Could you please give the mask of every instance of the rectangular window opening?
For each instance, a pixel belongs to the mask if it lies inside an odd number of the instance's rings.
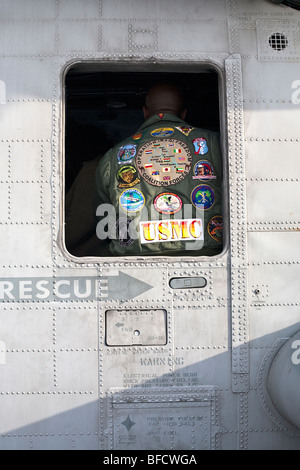
[[[209,66],[169,65],[159,70],[144,66],[133,70],[124,65],[106,65],[93,62],[73,64],[65,74],[65,151],[64,168],[65,206],[64,216],[65,224],[64,239],[66,248],[69,253],[83,260],[87,257],[135,256],[162,255],[161,248],[171,247],[169,256],[202,256],[201,250],[189,249],[184,253],[172,249],[172,242],[165,239],[180,234],[184,239],[184,230],[190,230],[188,242],[202,230],[214,248],[211,255],[222,253],[222,210],[209,212],[205,207],[206,200],[212,196],[209,191],[216,182],[208,176],[200,177],[199,171],[214,173],[214,169],[206,159],[205,150],[192,158],[186,179],[187,198],[192,202],[196,202],[198,189],[203,191],[204,205],[202,227],[184,222],[187,218],[181,215],[180,222],[176,226],[164,224],[160,227],[155,223],[157,242],[150,233],[151,243],[147,243],[147,233],[142,234],[144,246],[158,247],[151,252],[141,253],[132,253],[131,239],[128,233],[120,245],[120,250],[112,254],[108,247],[108,240],[100,240],[96,233],[97,222],[95,217],[94,192],[95,171],[98,165],[100,170],[104,154],[110,149],[131,136],[135,136],[137,131],[144,122],[143,108],[147,91],[154,83],[170,81],[180,86],[185,98],[187,113],[184,119],[191,128],[199,128],[220,133],[219,90],[219,73]],[[175,205],[178,200],[176,193],[176,184],[167,185],[167,181],[158,190],[152,183],[144,199],[148,201],[153,189],[153,200],[159,195],[160,203],[165,204],[159,194],[171,194]],[[166,165],[158,170],[181,172],[180,159],[173,162],[172,157],[166,156]],[[131,186],[125,182],[122,191],[118,187],[117,174],[116,170],[114,191],[119,191],[121,195],[128,188],[140,191],[139,184]],[[118,169],[126,166],[135,167],[135,161],[125,161],[117,164]],[[176,218],[171,209],[166,217],[170,219]],[[166,127],[163,119],[157,127]],[[182,137],[189,131],[181,129]],[[139,142],[137,138],[135,149],[139,150]],[[153,157],[152,165],[157,161],[157,157]],[[175,147],[179,140],[175,138]],[[129,215],[137,215],[131,211]],[[171,137],[170,145],[174,143]],[[216,157],[221,159],[221,153]],[[163,142],[162,137],[157,140]],[[155,167],[154,175],[158,171]],[[161,218],[165,218],[163,212]]]

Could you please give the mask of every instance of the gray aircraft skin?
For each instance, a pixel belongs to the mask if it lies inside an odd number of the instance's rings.
[[[0,0],[1,32],[0,36],[1,262],[0,287],[0,450],[162,450],[295,450],[300,450],[300,216],[299,207],[300,157],[300,1],[237,0]],[[187,120],[192,125],[220,131],[223,169],[223,252],[215,257],[196,256],[90,256],[74,251],[67,246],[65,228],[66,197],[83,162],[89,160],[136,131],[143,121],[142,106],[146,90],[154,80],[169,77],[179,80],[188,94]]]

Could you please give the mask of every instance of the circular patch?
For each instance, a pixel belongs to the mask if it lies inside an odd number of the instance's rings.
[[[136,189],[125,189],[121,194],[119,198],[119,203],[122,209],[127,212],[136,212],[138,211],[144,206],[145,200],[144,196],[141,191],[140,191]]]
[[[207,140],[203,137],[198,137],[193,140],[193,144],[195,149],[195,154],[199,154],[203,155],[207,153],[208,151]]]
[[[133,159],[136,154],[136,145],[132,144],[128,144],[120,148],[117,156],[119,163],[123,163]]]
[[[142,178],[151,185],[158,186],[167,186],[176,184],[184,179],[190,173],[192,162],[192,154],[188,146],[184,142],[174,139],[166,138],[148,142],[139,149],[136,158],[136,166]]]
[[[155,137],[166,137],[170,136],[174,133],[174,129],[172,128],[167,128],[164,127],[156,129],[151,132],[151,135]]]
[[[191,194],[191,199],[192,203],[196,208],[202,206],[204,210],[207,210],[211,208],[214,204],[215,198],[215,194],[213,190],[210,186],[206,185],[200,185],[196,187],[195,187]]]
[[[207,228],[209,235],[215,240],[219,242],[222,242],[223,236],[223,221],[222,216],[215,215],[209,222]]]
[[[182,201],[180,197],[173,193],[171,193],[165,192],[167,193],[162,193],[157,196],[154,200],[154,206],[156,210],[160,213],[165,214],[174,214],[178,212],[181,208],[182,206]]]
[[[214,174],[213,166],[212,165],[209,161],[205,160],[200,160],[195,164],[194,169],[194,175],[191,179],[202,179],[200,180],[216,179],[216,177]]]
[[[137,170],[131,165],[127,165],[120,168],[117,173],[117,180],[119,184],[118,185],[119,188],[128,188],[132,187],[140,182],[140,178],[137,178],[138,174]]]
[[[116,231],[119,243],[122,246],[127,247],[133,244],[134,240],[134,239],[130,237],[129,232],[129,227],[132,220],[128,218],[121,218],[117,220],[116,225]]]

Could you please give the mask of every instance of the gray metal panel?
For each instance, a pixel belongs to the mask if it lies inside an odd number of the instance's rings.
[[[245,181],[245,166],[243,120],[243,104],[241,65],[240,58],[227,58],[226,63],[227,85],[227,112],[229,132],[229,156],[230,210],[230,242],[231,260],[232,318],[232,349],[233,390],[237,392],[247,390],[249,386],[247,376],[249,370],[248,343],[249,338],[248,333],[247,292],[245,288],[247,284],[247,254],[246,235],[247,227]]]
[[[300,410],[298,405],[299,403],[299,393],[298,395],[300,378],[299,359],[300,333],[299,331],[283,345],[275,357],[270,368],[268,379],[268,390],[273,403],[280,414],[297,429],[297,435],[300,435]]]
[[[300,61],[300,48],[298,38],[299,21],[295,20],[285,21],[287,20],[258,20],[257,23],[258,47],[258,56],[260,60],[271,61],[269,60],[290,61]]]
[[[161,309],[162,310],[108,310],[106,313],[106,344],[109,346],[154,345],[165,345],[167,341],[167,334],[166,311]]]
[[[110,437],[112,448],[124,450],[137,449],[182,449],[199,450],[216,449],[219,445],[217,434],[220,430],[219,424],[217,390],[213,387],[204,387],[191,389],[174,389],[166,388],[162,390],[158,389],[149,391],[143,389],[127,392],[112,391],[110,401],[112,421],[110,428],[112,433]]]
[[[178,289],[197,288],[202,288],[206,286],[207,282],[205,278],[201,277],[187,277],[183,278],[172,278],[169,283],[170,287],[174,289]]]

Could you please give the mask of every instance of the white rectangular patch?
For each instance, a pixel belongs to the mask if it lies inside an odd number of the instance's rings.
[[[198,218],[186,219],[162,220],[149,221],[139,222],[141,244],[159,242],[164,242],[187,241],[204,240],[204,237],[202,220]]]

